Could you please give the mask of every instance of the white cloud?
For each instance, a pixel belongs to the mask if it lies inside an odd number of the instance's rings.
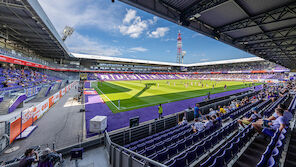
[[[127,10],[127,12],[123,20],[123,23],[128,24],[132,21],[131,20],[135,19],[136,15],[136,11],[131,9]]]
[[[108,31],[115,30],[120,23],[121,22],[120,17],[122,13],[122,10],[116,3],[111,5],[110,6],[111,2],[97,2],[93,0],[83,1],[85,0],[38,0],[44,10],[50,19],[57,30],[57,31],[61,33],[63,29],[66,25],[71,26],[75,28],[89,26],[94,26],[99,29],[104,31]]]
[[[130,47],[129,52],[144,52],[148,51],[148,49],[141,47],[134,47],[132,48],[131,49]]]
[[[72,52],[84,54],[90,54],[102,56],[118,56],[122,55],[122,53],[121,49],[111,46],[105,45],[95,39],[93,39],[89,37],[83,36],[76,32],[73,33],[73,34],[66,42],[69,48]]]
[[[154,16],[153,19],[143,20],[142,19],[140,16],[137,16],[137,12],[135,10],[131,9],[129,9],[123,19],[122,24],[118,26],[119,30],[121,34],[130,36],[132,38],[138,38],[144,31],[148,29],[149,25],[155,24],[157,22],[158,18]]]
[[[148,33],[148,37],[153,38],[159,38],[165,36],[165,35],[169,30],[169,28],[167,27],[158,27],[156,30],[151,32],[152,33],[148,32],[147,35]]]

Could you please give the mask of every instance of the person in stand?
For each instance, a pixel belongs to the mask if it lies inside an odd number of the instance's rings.
[[[39,161],[39,156],[37,152],[36,152],[32,149],[27,149],[25,152],[25,156],[24,158],[20,160],[19,167],[31,167],[33,163],[35,163]]]
[[[244,124],[245,125],[248,125],[252,122],[257,120],[258,119],[262,118],[260,114],[259,115],[258,110],[255,106],[253,109],[252,107],[252,112],[253,112],[251,116],[248,118],[239,119],[237,122],[243,127],[241,128],[245,128]]]
[[[163,109],[161,103],[158,107],[159,120],[161,117],[162,119]]]
[[[201,112],[199,108],[199,104],[197,102],[194,108],[194,118],[200,119],[202,116]]]

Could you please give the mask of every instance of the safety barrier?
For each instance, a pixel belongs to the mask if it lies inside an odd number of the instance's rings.
[[[77,82],[73,82],[56,93],[47,99],[37,105],[27,109],[23,111],[19,115],[8,121],[10,125],[10,130],[9,135],[10,139],[10,143],[12,143],[19,134],[23,131],[30,126],[37,120],[42,117],[42,115],[48,111],[55,103],[71,89],[74,87]]]

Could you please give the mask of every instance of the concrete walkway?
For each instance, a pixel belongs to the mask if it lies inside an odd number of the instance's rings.
[[[33,146],[41,145],[42,148],[48,147],[52,148],[52,143],[56,143],[55,144],[56,149],[60,148],[77,143],[78,141],[78,134],[81,139],[83,128],[82,130],[83,124],[83,114],[79,111],[81,107],[81,104],[73,100],[73,96],[77,94],[77,90],[74,88],[67,93],[46,113],[45,113],[41,119],[33,124],[39,127],[27,138],[22,140],[18,140],[13,143],[9,148],[13,147],[17,147],[21,148],[16,151],[9,154],[2,153],[0,157],[0,161],[2,160],[6,161],[22,155],[25,151],[27,149]]]

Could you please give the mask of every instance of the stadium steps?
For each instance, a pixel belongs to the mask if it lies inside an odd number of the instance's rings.
[[[5,98],[0,104],[0,115],[5,114],[9,113],[8,112],[8,109],[10,104],[11,98]]]
[[[291,138],[288,149],[285,162],[284,165],[286,167],[291,167],[289,166],[293,167],[291,166],[295,167],[296,165],[296,158],[295,160],[296,154],[296,131],[294,128],[294,131],[292,133]]]
[[[257,165],[257,164],[260,160],[261,156],[264,152],[269,142],[260,136],[261,137],[256,137],[254,141],[252,143],[238,160],[233,166],[234,167],[253,167]]]
[[[45,97],[45,95],[49,87],[45,86],[46,87],[42,87],[40,91],[38,93],[35,98],[36,99],[40,98]]]

